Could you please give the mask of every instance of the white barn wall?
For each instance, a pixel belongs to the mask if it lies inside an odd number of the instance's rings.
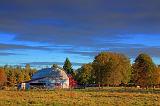
[[[28,82],[33,84],[36,83],[45,83],[45,87],[49,89],[53,89],[57,87],[64,88],[69,88],[69,78],[66,73],[62,70],[57,68],[56,69],[48,68],[47,69],[43,69],[34,74],[30,82]],[[60,83],[60,86],[56,86],[57,83],[59,85]]]

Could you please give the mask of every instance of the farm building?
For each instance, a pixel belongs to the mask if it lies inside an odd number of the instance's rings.
[[[74,87],[76,85],[76,81],[74,81],[73,77],[71,75],[67,75],[65,71],[59,68],[46,68],[38,71],[33,75],[31,80],[29,81],[24,82],[19,85],[19,88],[22,89],[37,88],[53,89],[56,88],[67,88]]]

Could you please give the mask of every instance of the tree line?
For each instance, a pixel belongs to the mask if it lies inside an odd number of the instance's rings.
[[[82,86],[97,84],[95,85],[104,86],[112,86],[127,85],[132,84],[136,86],[146,87],[152,87],[156,85],[160,85],[160,66],[156,65],[155,64],[152,59],[148,54],[142,53],[138,55],[133,63],[131,64],[130,60],[126,55],[118,53],[110,52],[101,52],[96,56],[92,62],[87,64],[83,64],[81,67],[76,70],[73,70],[72,65],[69,59],[67,57],[64,63],[63,68],[66,72],[68,74],[72,75],[79,85],[84,85]],[[22,82],[30,80],[32,75],[36,72],[36,69],[31,69],[30,65],[26,64],[25,68],[21,68],[20,66],[14,67],[6,65],[4,67],[0,67],[0,86],[14,86]],[[52,68],[56,67],[60,67],[58,65],[54,64]]]
[[[127,85],[131,84],[135,86],[148,87],[152,87],[156,85],[160,85],[160,67],[156,65],[155,64],[152,59],[148,54],[143,53],[138,55],[135,60],[133,64],[131,64],[130,60],[126,55],[118,53],[110,52],[101,52],[94,58],[93,62],[86,64],[82,65],[81,68],[78,69],[74,72],[76,73],[75,78],[78,82],[80,84],[85,85],[96,84],[100,86],[112,86]]]
[[[20,83],[22,83],[22,82],[30,80],[32,75],[36,72],[36,69],[31,69],[30,65],[28,64],[26,64],[25,68],[23,68],[19,66],[14,67],[12,66],[6,65],[2,67],[0,67],[0,87],[4,86],[13,87]]]

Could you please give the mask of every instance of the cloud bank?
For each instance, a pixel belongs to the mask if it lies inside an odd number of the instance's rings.
[[[53,51],[59,51],[67,54],[65,55],[75,54],[83,56],[94,57],[98,52],[105,51],[110,51],[123,53],[127,55],[132,58],[138,55],[138,53],[145,52],[155,57],[160,57],[160,43],[155,43],[160,40],[160,2],[159,0],[108,0],[82,0],[78,1],[74,0],[66,0],[68,1],[61,0],[55,1],[57,0],[26,0],[28,1],[16,0],[12,1],[6,0],[0,0],[0,32],[9,33],[14,34],[13,41],[20,42],[32,42],[36,43],[45,44],[44,46],[31,45],[19,44],[4,43],[0,43],[0,51],[11,50],[11,51],[18,50],[30,50]],[[1,53],[0,55],[14,55],[14,51],[13,53]]]

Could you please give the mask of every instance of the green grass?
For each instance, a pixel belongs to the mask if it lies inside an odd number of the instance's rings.
[[[0,91],[0,106],[6,106],[4,105],[13,106],[29,106],[27,105],[41,106],[45,105],[50,106],[61,106],[65,105],[72,106],[97,106],[110,106],[114,105],[119,106],[147,106],[145,105],[152,106],[160,106],[160,91],[159,89],[152,91],[154,90],[146,90],[131,88],[126,88],[128,89],[122,88],[117,87],[115,88],[110,87],[108,88],[104,88],[100,90],[98,88],[94,88],[80,89],[82,90],[77,89],[69,91],[70,90],[64,90],[44,91]]]

